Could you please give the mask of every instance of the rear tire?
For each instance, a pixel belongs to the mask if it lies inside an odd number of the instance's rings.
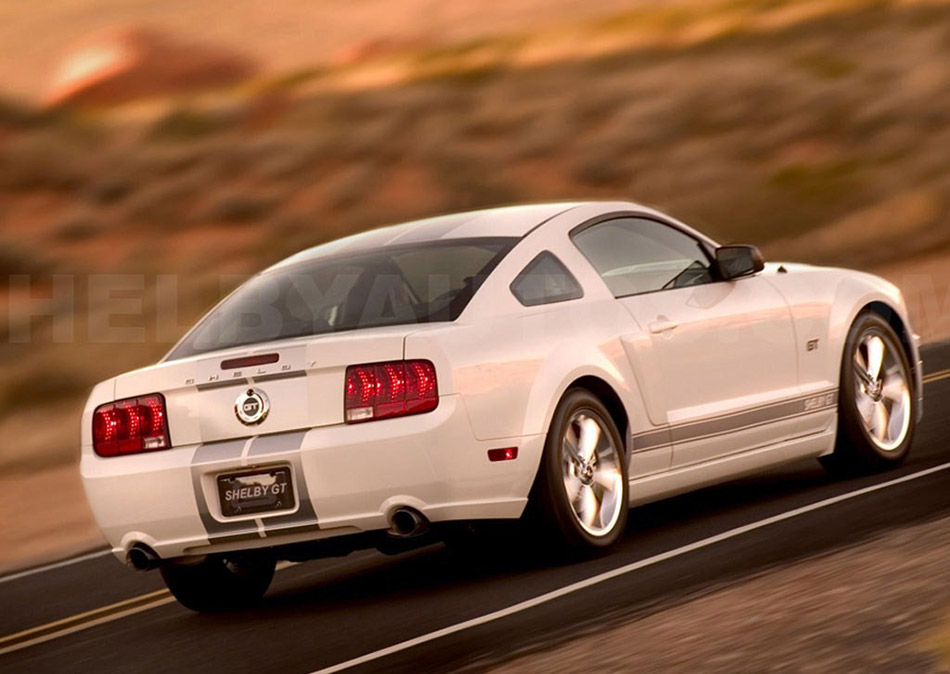
[[[251,606],[260,601],[269,587],[275,573],[276,561],[268,557],[243,555],[229,557],[218,555],[211,555],[198,562],[182,561],[170,561],[161,566],[161,574],[172,595],[185,607],[195,612],[213,612],[237,610]]]
[[[568,551],[593,551],[608,548],[620,539],[626,527],[629,507],[626,456],[622,439],[609,412],[598,398],[585,389],[574,389],[567,392],[557,407],[551,423],[531,500],[532,513],[538,521],[545,539],[556,548]]]
[[[899,336],[885,318],[872,311],[858,315],[849,333],[844,352],[840,376],[838,436],[833,454],[822,459],[822,463],[833,473],[851,474],[878,471],[898,466],[906,459],[912,444],[917,414],[917,400],[913,388],[912,370]]]

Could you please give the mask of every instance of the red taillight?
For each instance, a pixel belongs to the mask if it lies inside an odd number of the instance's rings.
[[[164,449],[170,446],[164,398],[160,393],[124,400],[99,406],[95,411],[93,417],[93,444],[96,454],[105,457],[137,453]]]
[[[345,399],[345,422],[352,423],[395,417],[426,412],[435,409],[438,404],[438,390],[434,364],[425,360],[409,360],[350,366],[346,372]]]

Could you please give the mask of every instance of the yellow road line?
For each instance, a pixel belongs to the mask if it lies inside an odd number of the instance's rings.
[[[941,380],[950,378],[950,370],[945,370],[933,373],[923,376],[923,383],[930,383]]]
[[[59,626],[89,618],[134,604],[143,602],[163,596],[170,596],[168,590],[160,590],[142,595],[91,610],[5,636],[0,639],[0,645],[21,639],[29,635],[50,630]]]
[[[99,625],[110,622],[154,608],[173,603],[175,600],[166,589],[152,592],[41,625],[12,634],[0,637],[0,656],[9,653],[65,636]],[[282,562],[277,565],[278,571],[294,566],[295,562]]]
[[[170,595],[145,604],[82,622],[45,634],[1,648],[0,655],[10,653],[87,629],[164,605],[176,601]]]

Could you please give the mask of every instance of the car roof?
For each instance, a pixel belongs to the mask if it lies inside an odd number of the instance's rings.
[[[521,238],[546,221],[581,204],[576,202],[512,206],[449,214],[371,230],[343,238],[302,251],[278,263],[275,267],[281,267],[331,254],[354,253],[397,245],[443,240],[485,237],[512,237]]]

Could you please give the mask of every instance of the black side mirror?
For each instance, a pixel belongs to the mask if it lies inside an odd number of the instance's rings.
[[[728,245],[716,249],[715,253],[717,270],[721,278],[725,280],[730,280],[762,271],[764,267],[764,260],[760,252],[755,246],[745,245]]]

